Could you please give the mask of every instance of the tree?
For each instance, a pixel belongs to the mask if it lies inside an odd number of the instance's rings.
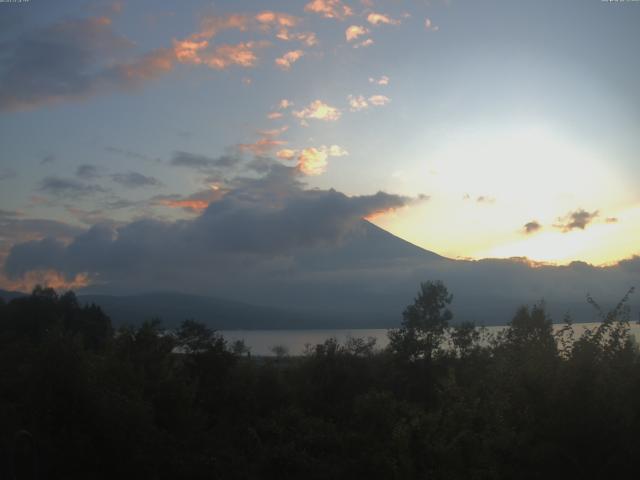
[[[452,301],[453,297],[441,281],[429,281],[421,283],[419,292],[413,303],[406,308],[403,313],[403,321],[400,329],[392,330],[389,334],[391,351],[410,360],[421,358],[431,359],[438,351],[442,343],[444,335],[453,316],[448,307]]]

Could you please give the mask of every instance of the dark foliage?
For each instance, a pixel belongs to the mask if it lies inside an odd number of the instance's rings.
[[[640,448],[640,354],[629,333],[629,313],[625,306],[627,297],[612,312],[602,313],[599,326],[579,336],[570,322],[555,334],[543,305],[519,309],[506,329],[492,336],[468,323],[451,327],[450,294],[441,282],[423,283],[414,303],[405,309],[402,327],[390,333],[390,348],[376,351],[374,340],[352,339],[342,345],[333,338],[310,348],[303,357],[290,357],[284,348],[274,348],[275,357],[254,359],[240,342],[230,346],[219,334],[189,319],[173,332],[163,330],[158,320],[114,331],[99,306],[80,306],[72,292],[58,296],[53,290],[37,288],[31,296],[0,304],[0,478],[99,479],[103,478],[344,479],[471,479],[624,478],[635,469]]]

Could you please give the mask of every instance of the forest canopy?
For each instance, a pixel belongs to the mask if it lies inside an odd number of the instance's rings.
[[[230,343],[206,325],[186,319],[177,330],[164,330],[159,319],[116,329],[98,305],[81,305],[72,291],[60,295],[50,289],[36,288],[30,296],[0,302],[0,474],[7,478],[289,478],[446,479],[557,478],[620,478],[635,464],[640,445],[640,351],[629,331],[628,293],[612,312],[603,312],[593,298],[587,299],[602,316],[598,326],[577,336],[570,319],[555,332],[543,304],[518,308],[506,329],[493,336],[469,323],[453,324],[456,313],[450,310],[451,296],[442,282],[423,282],[413,303],[406,307],[400,327],[391,331],[389,347],[377,350],[373,339],[352,338],[343,345],[334,339],[310,347],[304,356],[290,358],[284,350],[269,358],[254,357],[242,342]]]

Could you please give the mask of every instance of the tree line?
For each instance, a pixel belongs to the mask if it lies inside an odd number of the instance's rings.
[[[630,331],[629,292],[611,312],[604,312],[592,297],[587,299],[601,315],[600,324],[578,336],[569,317],[556,333],[543,304],[519,308],[505,329],[492,336],[468,323],[454,325],[450,293],[441,282],[425,282],[420,287],[414,302],[405,309],[399,329],[391,330],[389,347],[377,351],[374,339],[352,338],[340,345],[334,338],[310,347],[304,356],[288,357],[283,350],[277,357],[254,358],[242,342],[230,343],[202,323],[186,320],[174,331],[165,330],[157,319],[114,330],[108,317],[97,305],[80,305],[75,295],[37,287],[30,296],[0,303],[0,478],[277,479],[457,479],[622,478],[636,466],[640,445],[640,351]]]

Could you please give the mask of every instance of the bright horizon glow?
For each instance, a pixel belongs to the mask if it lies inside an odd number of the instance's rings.
[[[410,190],[426,179],[434,198],[431,205],[422,206],[419,213],[409,208],[374,220],[376,224],[422,247],[453,258],[500,258],[525,257],[533,261],[564,264],[579,260],[598,265],[607,264],[637,254],[640,234],[634,227],[640,224],[638,216],[630,213],[622,214],[634,197],[619,172],[595,153],[560,137],[546,128],[534,126],[523,128],[507,128],[452,135],[429,155],[416,170],[405,174],[405,182]],[[561,232],[555,225],[569,212],[581,209],[600,212],[593,222],[584,229]],[[528,221],[538,221],[543,227],[540,231],[526,235],[521,230]],[[430,228],[417,220],[418,216],[432,218],[441,234],[434,237]],[[607,223],[606,218],[617,218],[617,223]]]

